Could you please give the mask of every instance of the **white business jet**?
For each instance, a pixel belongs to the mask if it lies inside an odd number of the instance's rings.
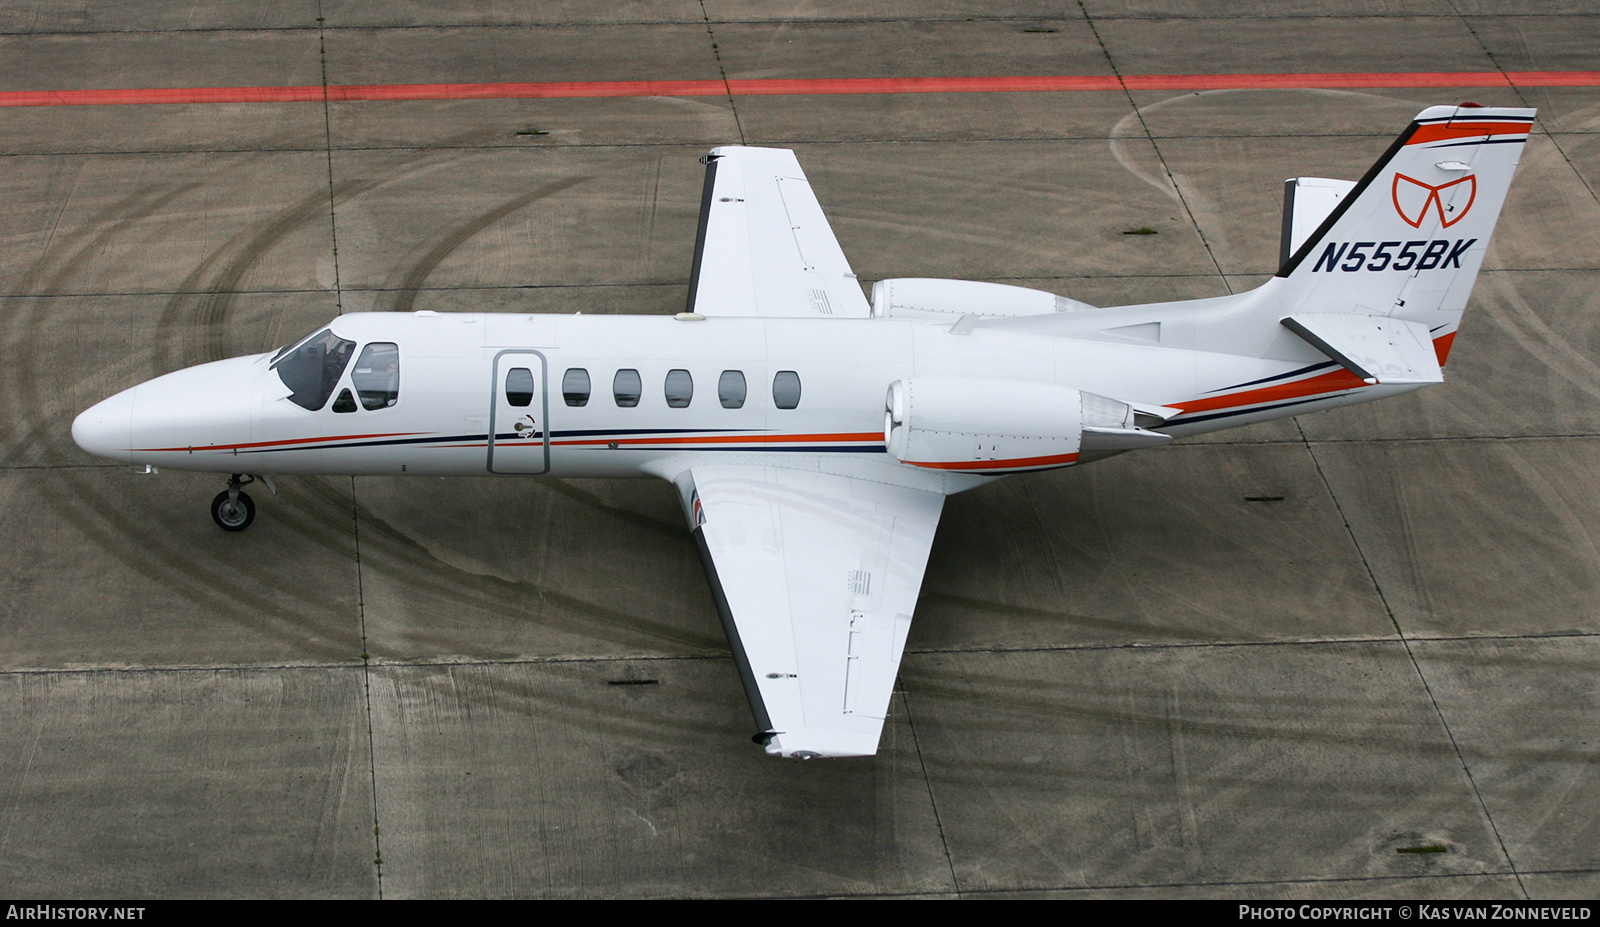
[[[672,317],[350,313],[283,350],[187,368],[129,388],[80,414],[72,436],[89,453],[137,465],[231,474],[211,513],[223,530],[244,530],[256,512],[243,484],[281,474],[655,476],[676,486],[767,753],[798,758],[875,754],[944,497],[1006,475],[1071,466],[1185,436],[1398,395],[1437,382],[1533,120],[1534,110],[1464,106],[1425,109],[1358,183],[1305,177],[1287,181],[1281,269],[1254,292],[1189,301],[1101,309],[1041,291],[999,284],[927,279],[880,280],[867,301],[792,151],[724,146],[704,157],[707,168],[687,310]]]

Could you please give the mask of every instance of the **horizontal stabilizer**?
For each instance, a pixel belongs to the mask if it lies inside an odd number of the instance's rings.
[[[1280,265],[1286,262],[1322,224],[1338,205],[1356,186],[1356,182],[1324,178],[1302,177],[1285,180],[1282,239],[1280,246]]]
[[[1428,328],[1420,323],[1391,318],[1351,314],[1323,314],[1311,313],[1282,318],[1282,324],[1357,376],[1370,383],[1397,384],[1442,382],[1442,373]]]

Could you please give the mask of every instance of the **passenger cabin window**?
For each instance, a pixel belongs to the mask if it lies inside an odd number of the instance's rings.
[[[795,409],[799,405],[801,394],[801,382],[798,374],[793,371],[780,371],[775,375],[773,383],[773,398],[775,406],[779,409]]]
[[[718,395],[720,403],[724,408],[735,409],[741,408],[745,401],[747,393],[746,381],[741,371],[733,370],[726,370],[721,373],[718,383]]]
[[[622,369],[617,372],[614,378],[614,397],[617,406],[626,408],[637,407],[642,393],[642,381],[638,371],[634,369]]]
[[[582,368],[570,368],[564,373],[562,387],[563,395],[566,405],[573,407],[584,407],[590,398],[591,384],[587,370]]]
[[[283,384],[293,392],[288,398],[297,405],[312,411],[320,410],[332,394],[355,348],[355,343],[338,337],[328,328],[309,338],[280,357],[273,367]]]
[[[692,377],[686,369],[671,369],[666,376],[664,387],[667,404],[671,408],[685,408],[690,405],[693,393]]]
[[[528,407],[532,402],[534,390],[534,378],[530,369],[518,367],[510,369],[507,373],[505,380],[505,392],[507,403],[514,407]]]
[[[363,408],[373,410],[389,407],[396,403],[398,395],[398,346],[393,343],[371,343],[364,348],[356,363],[351,379]]]
[[[348,413],[356,411],[356,402],[349,389],[345,389],[340,392],[338,397],[334,402],[332,406],[332,411],[336,413]]]

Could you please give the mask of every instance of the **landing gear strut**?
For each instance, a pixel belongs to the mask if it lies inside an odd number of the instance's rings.
[[[242,531],[252,523],[256,512],[255,506],[249,495],[241,491],[242,486],[255,481],[255,476],[232,474],[228,482],[228,488],[213,499],[211,505],[211,514],[216,524],[224,530],[232,532]]]

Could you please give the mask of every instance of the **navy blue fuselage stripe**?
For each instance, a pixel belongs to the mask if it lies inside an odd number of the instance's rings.
[[[240,454],[246,454],[306,450],[341,449],[463,442],[487,442],[488,436],[484,434],[395,439],[329,444],[298,445],[283,447],[259,448],[236,450]],[[851,452],[885,450],[880,446],[852,447],[832,447],[817,445],[802,445],[782,447],[765,446],[745,447],[716,444],[711,447],[656,447],[645,441],[637,443],[638,449],[667,450],[720,450],[741,451],[756,450],[789,451],[812,450]],[[679,430],[641,430],[629,432],[625,431],[552,432],[553,438],[568,435],[644,434],[685,435]],[[496,442],[518,440],[519,444],[535,443],[526,439],[537,439],[542,446],[543,433],[518,434],[514,432],[495,435]],[[722,429],[716,431],[738,431],[742,429]],[[696,432],[684,436],[691,438]]]
[[[1511,122],[1530,123],[1529,117],[1516,115],[1484,114],[1480,115],[1476,114],[1469,115],[1454,114],[1447,116],[1416,120],[1421,125],[1441,125],[1450,123],[1459,119],[1474,122]]]
[[[1281,374],[1275,375],[1244,383],[1209,391],[1209,393],[1220,393],[1232,390],[1295,377],[1315,371],[1338,366],[1334,361],[1322,362]]]
[[[409,445],[464,441],[487,441],[487,434],[472,435],[440,436],[431,437],[394,439],[374,441],[354,442],[331,444],[302,444],[293,446],[244,449],[238,450],[239,454],[305,450],[339,449],[346,448]]]
[[[723,428],[719,429],[693,429],[689,430],[679,429],[606,429],[560,430],[551,432],[552,438],[585,437],[603,435],[674,435],[697,434],[716,434],[736,432],[749,432],[753,434],[761,434],[770,433],[771,429],[733,428]]]
[[[1514,138],[1490,139],[1444,143],[1421,146],[1427,149],[1434,149],[1446,147],[1457,147],[1490,144],[1523,144],[1528,140],[1526,136]]]

